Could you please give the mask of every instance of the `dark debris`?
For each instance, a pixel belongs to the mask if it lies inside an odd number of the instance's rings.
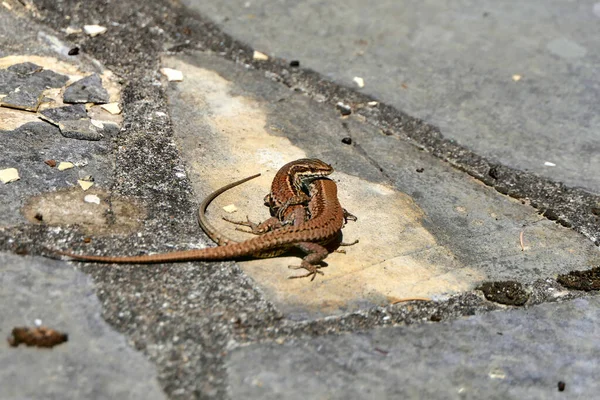
[[[500,281],[496,282],[485,282],[476,289],[482,291],[486,299],[490,301],[502,304],[516,306],[521,306],[525,304],[530,296],[528,294],[521,283],[514,281]]]
[[[567,274],[561,275],[558,276],[557,281],[566,288],[585,291],[600,290],[600,267],[596,267],[589,270],[581,271],[572,271]]]
[[[68,335],[64,333],[42,326],[36,328],[22,327],[14,327],[11,334],[7,339],[11,347],[17,347],[21,344],[25,344],[27,346],[34,346],[44,348],[51,348],[57,345],[68,341]]]

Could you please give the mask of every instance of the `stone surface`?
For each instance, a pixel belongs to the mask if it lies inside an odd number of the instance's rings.
[[[383,134],[356,118],[343,118],[334,108],[327,108],[274,82],[265,80],[262,72],[254,72],[211,55],[197,53],[187,56],[164,58],[163,65],[183,71],[186,84],[172,85],[169,97],[178,144],[199,199],[222,185],[261,171],[263,176],[220,196],[208,210],[209,219],[222,231],[240,240],[247,238],[220,219],[222,205],[235,204],[240,211],[229,218],[243,219],[246,214],[254,221],[266,219],[268,214],[261,197],[269,191],[270,182],[277,169],[287,161],[307,156],[321,158],[334,165],[342,205],[358,217],[358,222],[348,222],[343,232],[347,242],[358,238],[361,243],[344,249],[348,254],[332,254],[327,257],[329,267],[308,287],[300,280],[287,279],[292,273],[286,266],[297,264],[297,259],[283,257],[245,262],[241,265],[276,305],[292,318],[311,318],[356,310],[369,305],[384,305],[405,297],[438,297],[470,290],[487,280],[515,280],[525,284],[600,261],[596,247],[572,231],[540,217],[534,209],[464,176],[447,164],[407,143]],[[359,143],[364,155],[340,141],[349,134]],[[525,246],[523,251],[518,240],[522,230]]]
[[[102,130],[93,124],[89,118],[83,118],[85,119],[71,120],[64,120],[58,123],[59,128],[62,135],[67,138],[71,138],[81,140],[88,140],[97,141],[103,138]]]
[[[1,399],[22,399],[43,397],[49,399],[78,399],[91,398],[104,399],[115,398],[160,399],[165,398],[158,383],[156,370],[143,356],[129,346],[123,336],[108,326],[101,316],[101,305],[95,295],[92,280],[65,263],[43,258],[21,257],[0,252],[0,280],[2,288],[0,292],[0,364],[4,366],[0,370]],[[61,344],[50,350],[26,347],[10,347],[5,339],[15,326],[33,326],[37,318],[44,325],[68,334],[68,342]]]
[[[595,297],[557,304],[548,304],[527,309],[492,313],[444,323],[376,329],[365,332],[293,340],[283,344],[269,343],[255,344],[237,349],[229,354],[227,366],[230,378],[229,391],[232,399],[277,399],[281,398],[294,399],[318,398],[343,399],[425,398],[430,399],[540,399],[594,398],[600,389],[597,377],[599,349],[600,298]],[[557,387],[559,380],[566,383],[565,393],[559,393]]]
[[[66,138],[61,135],[57,127],[36,118],[38,122],[27,123],[14,130],[0,132],[5,160],[11,160],[19,169],[21,176],[20,184],[12,188],[0,187],[0,228],[26,222],[21,210],[31,197],[47,191],[53,192],[60,188],[71,185],[76,185],[80,176],[93,175],[97,186],[104,187],[108,184],[112,172],[107,167],[110,163],[109,151],[111,145],[103,141],[83,141]],[[69,161],[79,166],[66,171],[59,171],[46,165],[45,161],[51,159],[58,161]],[[57,217],[62,215],[62,211],[57,210]],[[77,209],[71,207],[72,212]]]
[[[98,74],[92,74],[68,86],[65,90],[63,99],[65,103],[107,103],[110,99],[108,92],[102,85],[102,80]]]
[[[38,65],[31,62],[26,62],[24,63],[16,64],[9,67],[6,69],[17,74],[23,75],[27,75],[35,73],[40,71],[44,68],[43,67]]]
[[[75,104],[62,107],[51,108],[45,109],[40,111],[39,114],[41,114],[42,118],[55,125],[57,125],[63,121],[85,119],[87,116],[85,105],[81,104]]]
[[[298,2],[274,2],[267,0],[242,0],[210,1],[184,0],[184,4],[201,13],[238,39],[263,52],[290,60],[301,60],[302,66],[314,70],[346,86],[353,86],[353,76],[365,77],[366,85],[361,90],[403,111],[440,127],[443,134],[482,155],[521,170],[528,170],[571,186],[582,186],[596,193],[600,192],[600,152],[600,120],[595,105],[600,102],[598,91],[600,59],[595,39],[600,33],[594,2],[535,1],[518,7],[492,0],[478,1],[381,1],[373,4],[362,1]],[[512,75],[522,75],[521,81],[513,82]],[[545,166],[546,161],[554,163],[555,167]],[[560,14],[560,24],[554,21]]]
[[[28,111],[36,112],[39,106],[43,96],[42,89],[35,87],[26,85],[22,85],[11,92],[0,100],[0,106],[18,109]]]

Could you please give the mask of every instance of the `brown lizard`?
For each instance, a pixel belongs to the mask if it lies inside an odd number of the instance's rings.
[[[308,195],[308,186],[312,180],[329,175],[334,171],[331,166],[318,159],[300,159],[288,163],[279,169],[272,183],[270,193],[265,196],[265,205],[269,206],[272,217],[259,224],[252,223],[248,219],[245,223],[222,218],[235,224],[251,227],[251,233],[260,234],[280,228],[286,225],[298,225],[304,222],[307,218],[306,206],[310,199]],[[215,191],[205,198],[199,208],[198,221],[204,232],[218,245],[224,245],[236,242],[217,231],[209,222],[205,215],[208,205],[223,192],[261,175],[257,174],[247,178],[231,183]]]
[[[189,250],[160,254],[136,256],[109,256],[79,255],[67,252],[57,252],[58,254],[67,256],[75,260],[114,263],[152,263],[203,260],[224,260],[258,256],[265,257],[281,254],[282,250],[287,250],[293,247],[299,248],[306,253],[300,266],[289,266],[293,268],[305,268],[309,273],[294,278],[313,276],[312,281],[317,273],[323,274],[318,270],[319,266],[329,253],[328,249],[324,247],[338,240],[345,221],[345,215],[337,197],[337,185],[329,179],[318,179],[310,184],[309,193],[310,200],[308,206],[311,218],[307,221],[298,225],[286,226],[239,243],[233,243],[218,247],[195,250]]]

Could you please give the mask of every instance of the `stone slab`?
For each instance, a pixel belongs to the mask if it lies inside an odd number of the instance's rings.
[[[228,355],[229,391],[232,399],[297,399],[316,398],[339,399],[540,399],[595,398],[600,388],[597,377],[600,352],[598,345],[600,317],[600,298],[594,297],[557,304],[546,304],[529,309],[495,312],[450,322],[401,327],[375,329],[371,331],[292,340],[282,344],[270,343],[254,344],[234,350]],[[565,383],[564,393],[557,390],[560,381]]]
[[[109,327],[102,317],[101,305],[94,293],[94,285],[91,279],[68,264],[43,258],[22,257],[0,252],[0,280],[2,289],[0,293],[0,363],[3,367],[0,372],[1,399],[29,399],[42,397],[48,399],[112,399],[119,398],[142,399],[165,399],[158,382],[156,369],[144,356],[130,347],[124,337]],[[68,334],[68,341],[49,350],[32,347],[10,347],[6,339],[13,327],[33,326],[37,318],[44,325]]]
[[[63,99],[65,103],[106,103],[110,101],[110,97],[107,90],[102,85],[102,80],[98,74],[92,74],[68,86],[65,90]]]
[[[600,176],[596,173],[600,167],[599,139],[600,120],[597,113],[600,59],[595,38],[600,34],[600,19],[596,2],[535,1],[515,6],[493,0],[440,2],[436,0],[413,2],[387,0],[372,4],[359,1],[341,1],[298,3],[242,0],[210,1],[184,0],[184,4],[215,22],[226,32],[260,52],[290,60],[300,60],[300,66],[312,69],[337,82],[369,94],[407,113],[440,127],[443,134],[480,154],[517,169],[528,170],[571,186],[582,186],[595,193],[600,193]],[[356,76],[364,78],[365,88],[359,88],[353,80]],[[545,165],[546,161],[554,163],[554,167]]]
[[[317,157],[333,164],[337,171],[331,177],[338,182],[341,204],[358,218],[358,222],[349,222],[343,232],[347,242],[359,238],[360,243],[345,249],[348,254],[330,254],[324,276],[307,286],[304,281],[287,279],[293,273],[286,267],[297,264],[297,258],[282,258],[242,262],[242,267],[289,318],[308,318],[345,312],[371,305],[384,305],[405,297],[440,297],[473,289],[485,280],[513,280],[526,283],[600,262],[600,254],[592,244],[573,231],[540,217],[532,207],[501,194],[408,143],[386,135],[355,117],[340,117],[339,113],[264,77],[264,72],[250,70],[209,54],[195,53],[189,56],[165,57],[163,65],[183,72],[186,82],[170,84],[170,105],[179,148],[188,168],[188,173],[200,200],[215,189],[243,177],[262,171],[263,176],[219,197],[209,209],[209,218],[221,231],[240,240],[247,238],[219,219],[225,213],[219,208],[233,203],[240,211],[227,217],[242,220],[247,214],[254,221],[266,219],[268,214],[262,200],[277,169],[288,161],[304,157]],[[349,135],[356,141],[354,147],[343,144],[342,139]],[[524,247],[519,244],[523,231]]]

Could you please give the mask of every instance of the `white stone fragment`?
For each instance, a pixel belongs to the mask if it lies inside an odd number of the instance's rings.
[[[104,124],[101,121],[93,119],[90,119],[90,123],[94,126],[100,129],[102,129],[104,128]]]
[[[0,170],[0,181],[1,181],[5,184],[16,181],[20,179],[17,168],[8,168],[6,169]]]
[[[233,213],[237,211],[237,207],[233,204],[229,204],[231,205],[224,206],[223,209],[225,212],[229,213]]]
[[[40,319],[35,319],[34,322],[35,326],[39,326],[38,327],[42,325],[42,320]]]
[[[89,194],[84,197],[84,201],[87,203],[94,203],[99,205],[100,203],[100,198],[96,195]]]
[[[371,101],[367,103],[370,107],[375,107],[380,103],[376,101],[375,101]]]
[[[363,88],[365,86],[364,79],[360,77],[354,77],[353,80],[357,85],[359,88]]]
[[[102,103],[101,108],[107,111],[111,114],[116,115],[120,114],[122,111],[118,103],[119,102],[113,102],[111,103],[103,104]]]
[[[168,81],[182,81],[183,79],[183,74],[181,71],[169,68],[161,68],[160,71],[163,75],[167,77]]]
[[[67,35],[81,33],[82,31],[83,30],[79,28],[67,27],[64,31]]]
[[[545,166],[549,166],[552,167],[556,166],[556,164],[551,162],[546,161],[544,164]]]
[[[85,33],[92,37],[105,33],[107,30],[107,28],[102,26],[96,25],[84,25],[84,29],[83,27]]]
[[[261,61],[265,61],[269,59],[268,55],[265,54],[261,52],[255,50],[253,54],[253,59],[256,60]]]
[[[74,168],[74,164],[70,162],[60,162],[57,168],[59,171],[63,171],[69,169]]]
[[[94,185],[94,183],[90,181],[83,180],[79,180],[77,181],[81,188],[85,191],[89,189],[90,187]]]
[[[518,82],[520,79],[521,81],[522,76],[518,74],[516,74],[512,75],[512,77],[513,81]]]
[[[8,3],[5,0],[4,2],[3,0],[2,5],[9,10],[12,10],[12,6]]]

